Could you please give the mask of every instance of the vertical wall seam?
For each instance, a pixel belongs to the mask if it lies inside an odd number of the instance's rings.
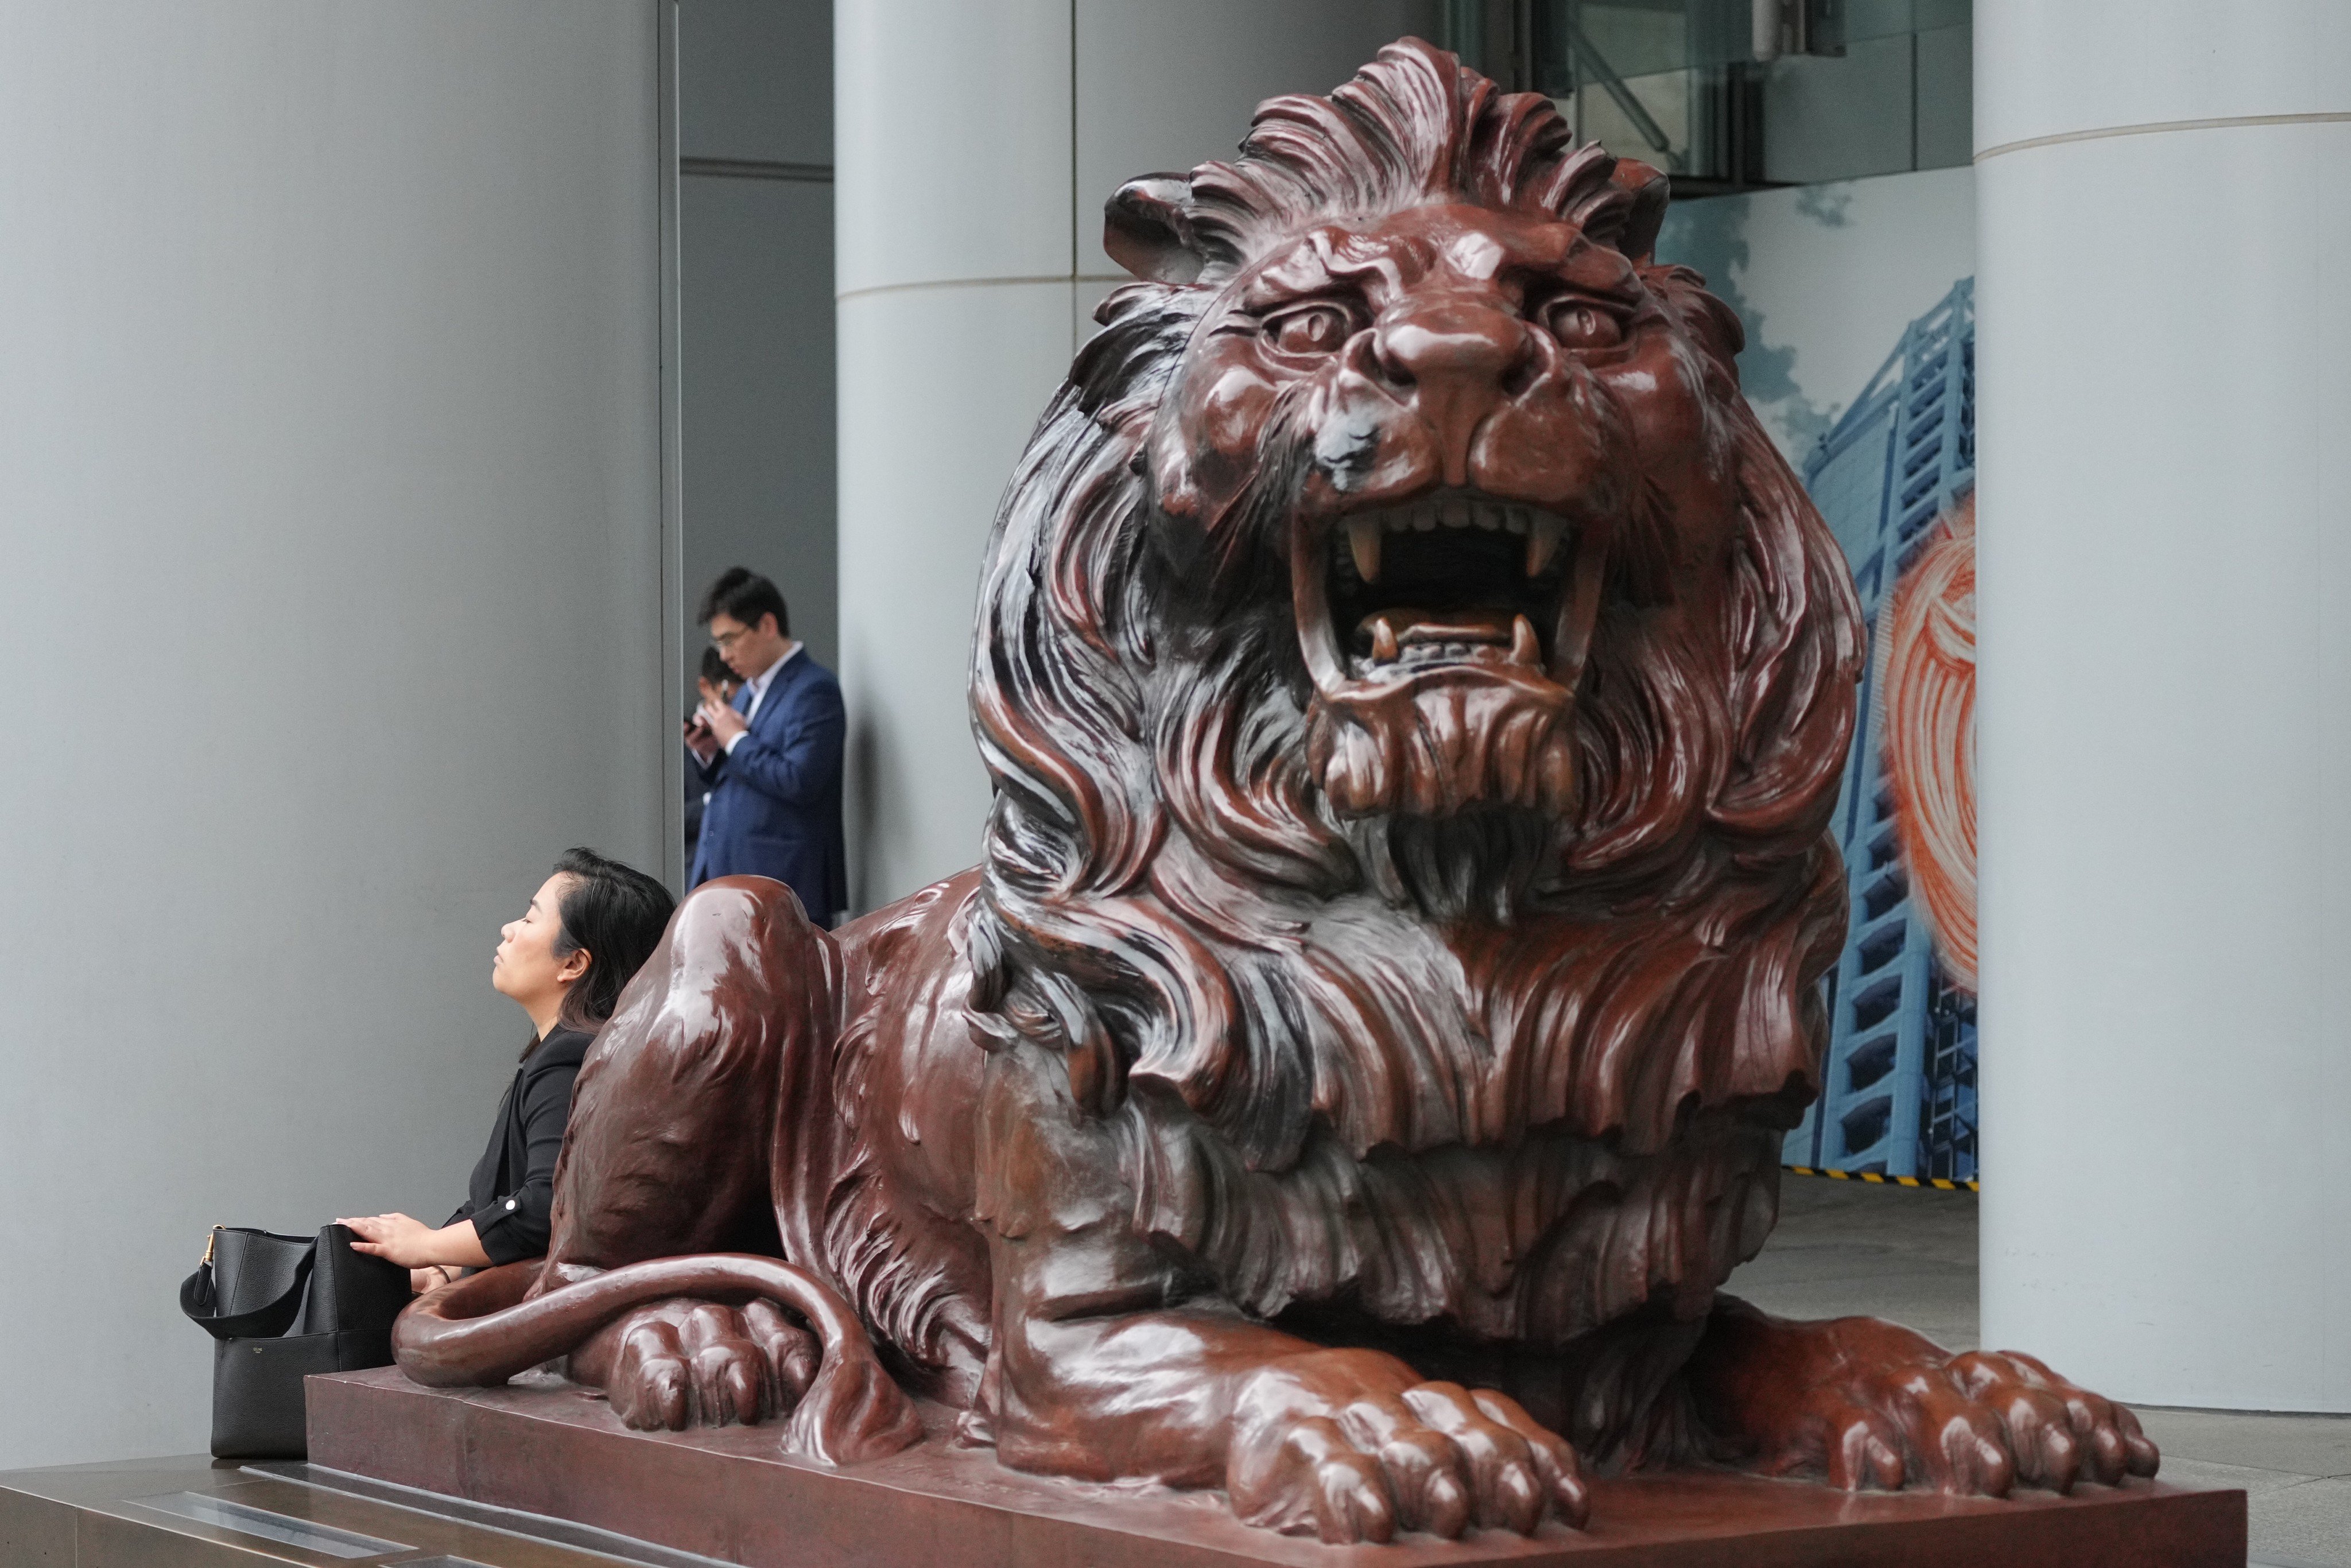
[[[653,720],[660,789],[659,820],[661,875],[674,894],[684,894],[686,873],[684,846],[684,764],[682,745],[669,737],[668,720],[684,689],[682,481],[682,274],[680,245],[678,26],[678,0],[655,0],[651,11],[655,31],[657,143],[656,198],[659,465],[656,531],[659,647]]]
[[[1919,170],[1920,141],[1919,126],[1920,117],[1919,87],[1919,35],[1914,30],[1908,35],[1909,75],[1909,112],[1908,116],[1909,143],[1908,169],[1913,172]]]

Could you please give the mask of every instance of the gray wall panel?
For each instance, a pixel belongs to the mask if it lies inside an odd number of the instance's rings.
[[[736,178],[687,177],[681,188],[684,578],[689,601],[728,566],[741,563],[774,578],[788,599],[795,631],[821,664],[837,670],[834,315],[831,289],[831,187],[828,184]],[[696,667],[707,635],[692,623],[689,603],[688,672]]]
[[[708,640],[690,614],[702,591],[726,567],[742,563],[776,580],[790,605],[794,630],[821,664],[839,669],[833,246],[831,10],[829,0],[680,0],[680,149],[687,161],[681,186],[683,525],[686,606],[684,653],[689,682]]]
[[[0,59],[0,1331],[14,1344],[0,1468],[201,1449],[205,1440],[211,1342],[179,1319],[173,1294],[214,1221],[308,1230],[341,1213],[400,1207],[436,1222],[458,1201],[528,1025],[487,983],[491,947],[558,852],[576,841],[658,866],[667,685],[660,675],[656,5],[650,0],[8,0]]]
[[[821,164],[831,162],[832,139],[831,21],[830,0],[679,0],[680,138],[684,155]]]

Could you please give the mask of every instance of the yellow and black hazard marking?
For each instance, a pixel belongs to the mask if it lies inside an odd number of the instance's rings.
[[[1946,1178],[1892,1176],[1869,1172],[1854,1172],[1792,1166],[1782,1167],[1800,1176],[1819,1176],[1840,1180],[1938,1190],[1980,1192],[1980,1182],[1972,1179],[1964,1181]]]

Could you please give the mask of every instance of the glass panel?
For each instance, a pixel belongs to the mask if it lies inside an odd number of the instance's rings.
[[[1964,164],[1971,155],[1971,0],[1447,0],[1441,14],[1443,42],[1511,90],[1536,90],[1554,99],[1581,138],[1664,169],[1684,196]]]
[[[336,1558],[358,1559],[412,1550],[404,1544],[337,1529],[202,1493],[185,1491],[130,1500],[137,1505],[234,1532],[246,1534]]]

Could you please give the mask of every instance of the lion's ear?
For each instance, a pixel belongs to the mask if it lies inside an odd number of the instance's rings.
[[[1104,247],[1110,256],[1140,279],[1187,285],[1197,278],[1206,262],[1187,209],[1190,190],[1188,175],[1171,173],[1147,174],[1127,182],[1105,204]]]
[[[1611,182],[1632,197],[1622,225],[1611,243],[1638,266],[1650,263],[1670,196],[1668,177],[1653,166],[1634,160],[1619,159]]]

